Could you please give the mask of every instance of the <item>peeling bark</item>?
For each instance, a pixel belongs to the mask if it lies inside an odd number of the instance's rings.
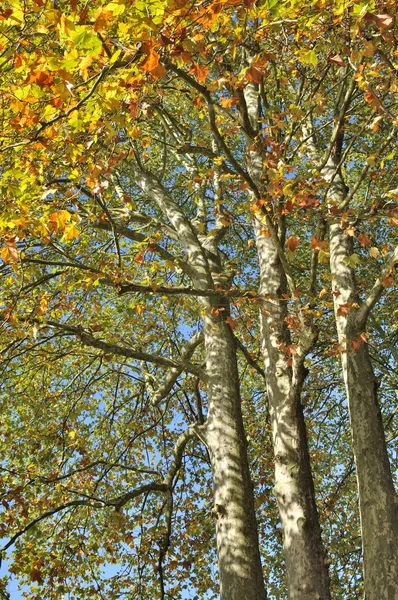
[[[274,491],[278,504],[282,527],[289,600],[326,600],[330,598],[328,569],[326,553],[322,543],[309,455],[304,417],[301,404],[301,392],[305,375],[303,357],[294,356],[292,368],[286,366],[287,358],[282,346],[289,343],[289,333],[285,323],[286,303],[280,298],[285,288],[283,275],[279,261],[269,237],[260,234],[260,226],[256,224],[257,243],[260,265],[260,292],[264,299],[260,315],[262,348],[264,360],[273,436],[275,463],[275,484]]]

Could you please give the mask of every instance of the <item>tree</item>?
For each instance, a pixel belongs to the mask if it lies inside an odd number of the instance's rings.
[[[127,8],[122,2],[89,6],[14,5],[3,13],[4,59],[3,231],[4,235],[5,397],[18,399],[5,413],[5,506],[10,513],[2,534],[11,538],[5,549],[18,543],[13,569],[41,585],[50,598],[56,577],[61,587],[70,576],[77,580],[76,597],[106,593],[153,597],[177,594],[187,577],[202,596],[212,584],[199,565],[212,560],[211,535],[214,520],[222,598],[265,598],[254,505],[261,494],[252,487],[249,471],[263,479],[256,462],[265,458],[271,468],[270,448],[245,438],[257,438],[270,417],[272,424],[277,497],[283,535],[289,599],[330,598],[328,565],[332,559],[332,592],[347,598],[347,589],[335,579],[344,556],[334,534],[321,536],[315,492],[326,501],[332,532],[339,518],[333,507],[338,499],[352,512],[354,488],[345,500],[341,490],[354,468],[341,454],[307,438],[303,404],[316,402],[318,373],[337,366],[333,357],[342,352],[359,488],[366,595],[393,599],[396,593],[395,556],[396,501],[368,349],[381,330],[365,335],[366,317],[392,281],[397,257],[390,249],[396,224],[394,156],[395,152],[394,3],[303,7],[301,3],[215,2],[187,6],[171,1]],[[321,460],[309,461],[320,452],[344,472],[339,485],[332,491]],[[189,519],[188,513],[200,514],[206,525],[201,535],[193,522],[185,526],[194,541],[176,540],[176,524]],[[118,562],[128,575],[100,583],[101,564]],[[265,397],[254,371],[266,379],[271,416],[252,422],[251,409],[265,413]],[[48,535],[47,552],[23,565],[25,554]],[[176,570],[178,560],[166,555],[171,550],[188,559],[178,567],[175,588],[165,580],[165,570]],[[326,425],[307,416],[307,425],[323,435],[338,425],[332,416]],[[331,307],[334,301],[339,343],[330,343],[325,331],[333,326]],[[30,451],[21,456],[10,431],[21,431]],[[138,532],[133,516],[141,501],[147,525]],[[38,415],[45,397],[57,397],[41,424]],[[210,494],[208,464],[212,470],[213,509],[202,515]],[[240,380],[237,351],[252,369]],[[383,510],[371,503],[381,490],[387,502]],[[124,550],[127,543],[140,548],[136,561]],[[266,371],[259,366],[257,352],[261,337]],[[364,422],[361,399],[369,393],[369,412]],[[63,541],[58,551],[50,534],[51,527]],[[249,231],[254,223],[258,259]],[[366,370],[373,385],[359,383]],[[391,252],[380,271],[378,257]],[[321,387],[329,412],[336,410]],[[274,583],[265,563],[268,588]],[[358,222],[362,228],[352,252]],[[314,487],[312,469],[322,483]],[[199,558],[200,548],[208,548],[205,558]],[[369,293],[366,282],[377,279]],[[388,543],[381,532],[392,531]],[[261,506],[256,511],[263,529]]]

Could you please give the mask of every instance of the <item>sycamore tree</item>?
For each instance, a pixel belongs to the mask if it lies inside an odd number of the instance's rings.
[[[181,598],[261,599],[266,597],[299,600],[366,597],[371,600],[396,598],[398,585],[397,502],[391,466],[392,444],[396,438],[395,318],[398,308],[394,285],[397,251],[397,44],[395,2],[263,2],[228,0],[188,4],[178,1],[90,3],[15,2],[5,5],[0,15],[2,120],[2,435],[3,550],[16,577],[31,586],[30,598],[70,597]]]

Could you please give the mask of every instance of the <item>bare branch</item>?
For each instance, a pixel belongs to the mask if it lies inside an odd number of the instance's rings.
[[[151,397],[151,401],[154,405],[158,405],[169,393],[180,375],[183,371],[183,369],[171,369],[166,376],[163,382],[156,390],[152,391]],[[199,345],[203,343],[204,338],[202,332],[197,332],[187,343],[179,356],[185,365],[185,362],[190,360],[196,349]]]
[[[262,369],[258,363],[253,357],[246,347],[240,340],[237,336],[234,336],[237,344],[239,348],[244,356],[248,364],[251,366],[265,379],[266,377],[265,371]]]
[[[385,277],[387,277],[398,264],[398,245],[394,251],[391,257],[383,269],[381,274],[377,279],[371,290],[358,311],[356,315],[356,321],[359,327],[363,328],[370,312],[382,295],[385,288],[383,281]]]
[[[179,362],[160,356],[154,355],[115,344],[101,340],[95,337],[88,331],[81,327],[77,327],[51,321],[48,321],[44,324],[48,327],[58,329],[62,331],[67,335],[71,335],[76,337],[86,346],[98,348],[106,353],[152,363],[164,368],[180,369],[199,376],[206,381],[206,375],[200,368],[188,363]]]

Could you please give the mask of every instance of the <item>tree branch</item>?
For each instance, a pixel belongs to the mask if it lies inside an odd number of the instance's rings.
[[[182,363],[160,356],[149,354],[141,351],[133,350],[129,348],[101,340],[93,336],[91,332],[81,327],[77,327],[51,321],[46,321],[45,324],[48,327],[58,329],[62,331],[67,335],[71,335],[77,337],[83,345],[100,349],[106,353],[129,358],[141,361],[146,361],[164,368],[179,369],[197,375],[206,380],[207,376],[200,368],[188,363]]]
[[[173,387],[176,381],[183,371],[183,369],[172,369],[166,376],[162,384],[158,386],[158,388],[151,392],[151,401],[154,405],[158,405],[169,393]],[[180,355],[181,359],[184,364],[190,360],[196,349],[199,345],[203,343],[204,338],[202,332],[198,332],[189,340]]]
[[[363,328],[366,323],[369,314],[372,309],[380,298],[385,288],[382,280],[389,275],[396,265],[398,265],[398,247],[397,245],[390,259],[383,269],[381,275],[377,279],[371,290],[359,309],[356,315],[356,321],[359,327]]]

